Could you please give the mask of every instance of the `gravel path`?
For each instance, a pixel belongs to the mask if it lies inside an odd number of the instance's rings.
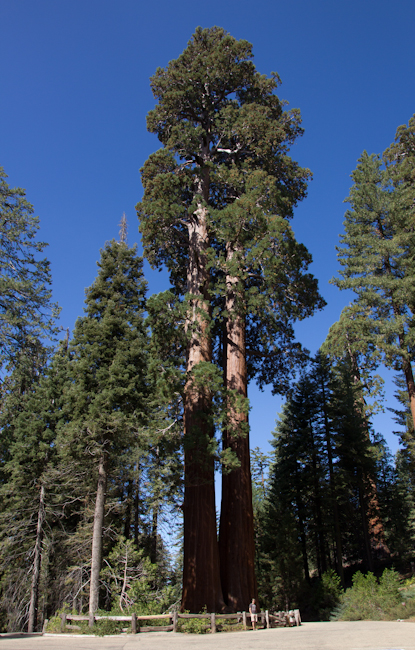
[[[189,635],[158,632],[112,637],[66,636],[62,635],[30,636],[15,637],[0,635],[0,650],[161,650],[312,650],[415,650],[415,624],[403,622],[329,622],[305,623],[300,627],[229,633],[219,633],[212,635]]]

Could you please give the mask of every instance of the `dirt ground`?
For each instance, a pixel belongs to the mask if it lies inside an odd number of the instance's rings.
[[[70,635],[20,636],[0,635],[0,650],[146,650],[278,650],[415,650],[415,622],[379,622],[359,621],[357,622],[336,622],[306,623],[299,627],[229,633],[222,633],[202,635],[189,635],[158,632],[111,637],[68,636]]]

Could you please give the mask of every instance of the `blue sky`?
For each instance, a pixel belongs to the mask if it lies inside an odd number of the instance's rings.
[[[382,152],[393,140],[397,126],[407,122],[415,110],[415,3],[411,0],[326,0],[281,2],[226,0],[197,3],[188,0],[144,2],[129,0],[0,0],[1,29],[0,52],[2,64],[0,112],[2,129],[0,159],[12,186],[23,186],[41,221],[40,238],[49,243],[47,254],[52,263],[54,297],[62,306],[61,325],[72,329],[76,318],[82,314],[85,288],[94,281],[99,250],[106,241],[118,236],[118,224],[124,211],[129,221],[129,243],[140,242],[134,206],[143,195],[138,171],[150,153],[159,148],[156,137],[146,132],[145,117],[154,104],[148,81],[158,66],[163,67],[182,52],[196,26],[220,25],[236,37],[252,42],[257,69],[262,73],[278,72],[283,82],[277,94],[302,111],[305,135],[292,149],[292,156],[315,174],[306,200],[297,208],[292,225],[298,239],[308,247],[315,259],[312,268],[328,305],[325,310],[298,326],[299,340],[314,353],[322,343],[329,328],[352,297],[327,283],[337,270],[336,249],[346,207],[343,202],[351,185],[350,176],[362,151]],[[266,449],[281,400],[251,386],[251,445]],[[389,414],[377,417],[375,427],[385,435],[393,450],[398,446]],[[168,276],[146,270],[150,294],[167,288]],[[393,406],[393,386],[387,381],[388,406]]]

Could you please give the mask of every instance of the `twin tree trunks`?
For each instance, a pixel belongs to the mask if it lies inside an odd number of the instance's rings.
[[[287,155],[290,146],[302,132],[300,113],[295,109],[286,113],[275,92],[280,80],[275,73],[269,79],[255,71],[251,46],[246,40],[237,41],[221,28],[197,28],[183,53],[150,79],[157,105],[147,116],[147,129],[158,136],[162,149],[151,155],[142,168],[144,195],[137,207],[145,254],[155,267],[168,266],[170,281],[188,309],[184,325],[187,333],[186,382],[184,394],[184,445],[185,467],[184,522],[184,560],[182,609],[197,613],[205,607],[212,612],[245,610],[257,591],[254,569],[254,540],[247,409],[246,313],[255,313],[255,326],[265,333],[257,355],[276,354],[275,338],[288,336],[284,343],[291,351],[291,332],[276,331],[281,317],[289,323],[323,305],[315,281],[303,273],[309,262],[308,252],[293,239],[287,223],[297,202],[304,198],[310,172],[293,163]],[[226,334],[223,339],[225,403],[223,443],[224,456],[237,467],[223,476],[219,543],[217,537],[214,476],[215,432],[212,403],[220,362],[212,357],[212,341],[224,323]],[[294,270],[294,301],[285,301],[283,289]],[[281,363],[275,369],[265,373],[277,385]],[[287,255],[288,271],[278,258]],[[262,377],[260,368],[254,368],[253,373]],[[281,299],[275,298],[280,287]]]
[[[214,460],[209,448],[214,432],[209,413],[212,400],[209,387],[201,384],[193,374],[199,363],[212,363],[212,353],[210,333],[209,275],[206,252],[208,244],[207,209],[201,201],[189,226],[189,259],[187,271],[187,290],[192,297],[187,324],[189,339],[186,370],[189,377],[185,390],[185,492],[183,509],[184,513],[184,560],[182,609],[197,613],[205,607],[210,611],[242,611],[257,593],[254,565],[254,537],[249,444],[247,415],[237,398],[247,398],[247,384],[244,317],[239,314],[236,294],[238,279],[227,276],[226,309],[232,316],[227,318],[225,354],[225,386],[235,394],[236,401],[230,399],[228,415],[228,429],[224,433],[223,448],[230,447],[236,454],[240,467],[223,476],[219,547],[217,541],[214,477]],[[206,175],[200,178],[199,195],[207,196],[209,180]],[[230,262],[234,252],[228,245],[227,257]]]

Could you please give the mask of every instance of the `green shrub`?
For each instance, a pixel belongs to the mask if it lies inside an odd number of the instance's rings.
[[[408,598],[404,602],[405,594],[401,587],[401,579],[398,573],[394,570],[385,569],[379,580],[370,571],[366,576],[359,572],[354,575],[352,587],[348,589],[341,597],[340,604],[333,613],[332,620],[390,620],[410,617],[415,610],[415,599]]]
[[[61,630],[61,614],[65,613],[68,614],[78,614],[73,608],[72,611],[70,607],[67,603],[63,603],[62,607],[56,611],[55,615],[49,619],[46,630],[46,632],[51,633],[59,633]]]
[[[340,578],[336,572],[332,569],[328,569],[322,576],[311,599],[311,605],[315,611],[318,619],[321,620],[330,620],[331,613],[335,607],[339,604],[343,591]]]
[[[140,620],[137,622],[141,627],[150,626],[152,627],[165,626],[169,625],[170,623],[169,619],[163,618],[159,618],[161,619]],[[140,614],[143,615],[145,614]]]
[[[178,632],[193,634],[205,634],[210,628],[210,621],[208,618],[198,619],[179,619],[177,625]],[[184,613],[189,613],[189,611],[185,611]]]
[[[123,627],[127,627],[128,623],[124,621],[115,621],[106,619],[102,619],[95,622],[93,628],[89,628],[93,634],[100,636],[121,634]]]
[[[238,622],[238,619],[216,619],[216,626],[217,632],[226,632],[241,631],[243,630],[243,626],[242,622]]]
[[[46,632],[51,633],[59,633],[61,629],[61,617],[58,615],[56,615],[50,618],[47,624]]]

